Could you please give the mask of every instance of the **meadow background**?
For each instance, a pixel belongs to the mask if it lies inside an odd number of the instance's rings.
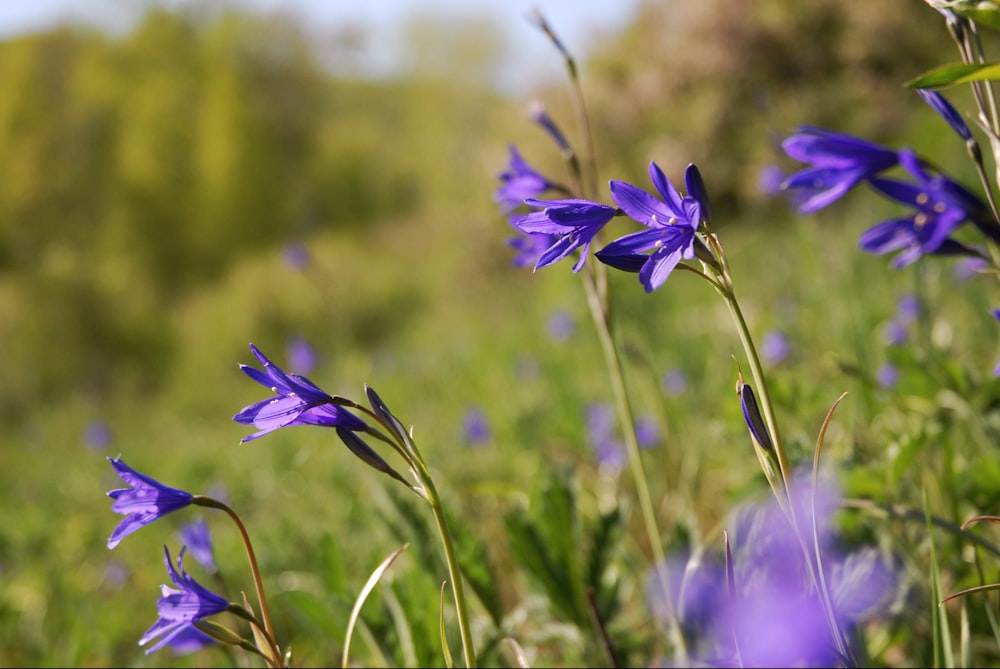
[[[441,569],[410,500],[351,455],[330,432],[296,427],[241,446],[248,430],[230,418],[262,393],[236,366],[251,362],[250,341],[291,372],[289,347],[301,338],[318,353],[308,376],[325,389],[360,400],[370,384],[413,431],[450,509],[483,550],[495,589],[476,625],[515,636],[538,666],[599,664],[573,616],[551,602],[508,536],[510,514],[545,519],[538,500],[554,476],[570,481],[583,539],[603,510],[620,508],[624,529],[608,544],[623,602],[611,625],[626,650],[642,648],[648,563],[628,477],[597,463],[586,425],[587,406],[612,401],[581,287],[567,264],[533,272],[512,266],[511,230],[492,197],[511,142],[539,169],[559,174],[563,164],[526,112],[541,100],[574,142],[578,131],[563,78],[513,96],[489,85],[500,45],[488,22],[413,24],[410,71],[379,80],[331,73],[294,19],[217,7],[209,11],[152,8],[124,34],[68,26],[0,41],[0,442],[0,666],[258,666],[240,654],[144,655],[136,641],[155,620],[164,542],[176,550],[175,530],[194,513],[166,518],[109,552],[106,539],[118,521],[104,492],[120,486],[106,455],[186,491],[216,493],[240,513],[254,540],[279,633],[305,667],[338,663],[349,607],[373,568],[396,547],[411,542],[365,610],[367,635],[353,644],[359,664],[441,665],[437,627]],[[950,591],[996,574],[997,555],[977,554],[956,533],[928,531],[922,508],[951,523],[999,510],[997,335],[988,286],[959,274],[956,261],[931,259],[897,272],[856,248],[859,232],[898,210],[870,193],[854,193],[839,206],[805,218],[765,187],[774,170],[789,170],[778,143],[799,124],[818,125],[930,154],[971,186],[976,176],[950,129],[902,83],[956,55],[939,14],[918,0],[884,2],[675,0],[646,3],[632,24],[579,63],[594,132],[600,177],[646,185],[650,159],[676,181],[691,161],[703,172],[751,331],[786,335],[789,354],[766,367],[793,461],[808,461],[828,407],[845,390],[823,455],[856,505],[841,514],[846,537],[901,554],[910,577],[892,616],[880,621],[869,649],[873,666],[926,666],[935,659],[927,569],[932,537]],[[612,273],[611,286],[637,414],[658,426],[659,444],[644,453],[660,521],[675,546],[719,546],[732,507],[767,493],[734,393],[737,341],[724,306],[708,286],[683,273],[649,296],[631,275]],[[221,516],[208,516],[229,592],[252,588],[237,536]],[[918,295],[925,307],[905,347],[888,345],[885,331],[906,295]],[[982,599],[968,602],[977,665],[1000,662]],[[472,444],[462,426],[470,411],[481,411],[490,431]],[[879,385],[876,370],[889,361],[900,373],[894,384]],[[349,60],[352,35],[322,49]],[[484,664],[510,662],[487,644]],[[949,99],[965,111],[971,101],[958,89]],[[681,373],[684,388],[663,383]]]

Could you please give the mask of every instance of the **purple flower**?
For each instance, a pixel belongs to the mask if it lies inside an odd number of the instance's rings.
[[[149,477],[136,471],[127,465],[119,458],[107,458],[123,481],[132,487],[109,491],[107,495],[114,500],[112,510],[116,513],[127,515],[113,531],[107,542],[108,549],[114,549],[123,538],[143,527],[172,512],[193,504],[194,496],[187,492],[164,485]]]
[[[936,91],[928,89],[917,89],[918,95],[939,114],[960,137],[967,142],[972,141],[973,137],[970,129],[957,111],[943,95]]]
[[[167,645],[175,655],[180,655],[189,654],[218,643],[218,641],[196,627],[192,624],[188,624],[184,626],[172,637]]]
[[[666,372],[662,379],[662,388],[670,395],[681,395],[687,388],[687,378],[683,371],[679,369],[671,369]]]
[[[277,429],[293,425],[308,424],[326,427],[341,427],[351,430],[364,430],[367,426],[363,421],[335,402],[332,397],[303,376],[286,373],[276,366],[251,343],[251,350],[263,366],[263,371],[241,364],[240,368],[250,378],[276,393],[277,397],[260,401],[244,408],[232,418],[236,423],[253,424],[259,431],[243,438],[241,443],[256,439]]]
[[[954,267],[954,277],[961,281],[966,281],[976,276],[988,267],[988,264],[984,258],[976,256],[966,256],[958,259]]]
[[[769,450],[773,448],[771,440],[753,391],[751,387],[740,379],[737,388],[745,421],[753,439],[765,450]]]
[[[469,407],[466,412],[463,421],[463,432],[466,443],[472,446],[478,446],[484,444],[489,441],[491,434],[488,421],[481,408],[477,407]]]
[[[658,425],[654,419],[647,417],[643,417],[636,420],[635,427],[635,435],[637,443],[640,448],[647,449],[651,448],[657,444],[660,438],[660,433]]]
[[[530,113],[531,118],[542,127],[545,132],[549,135],[558,146],[563,154],[573,154],[572,150],[565,136],[548,114],[543,104],[535,102],[532,106]]]
[[[557,341],[561,342],[565,342],[574,334],[576,325],[572,315],[568,312],[564,310],[558,310],[552,313],[548,320],[547,327],[550,336]]]
[[[522,231],[517,227],[516,222],[524,214],[517,214],[508,218],[508,222],[519,235],[507,239],[506,244],[517,252],[512,263],[517,267],[529,267],[534,268],[541,258],[545,251],[558,241],[559,235],[539,233],[529,234]]]
[[[876,373],[876,381],[878,385],[884,388],[892,388],[898,383],[899,375],[899,369],[891,363],[886,362],[880,366]]]
[[[534,198],[557,186],[528,164],[521,156],[514,145],[509,145],[509,161],[507,170],[498,175],[502,183],[494,193],[494,200],[499,203],[505,213],[509,212],[524,204],[526,199]]]
[[[586,419],[588,439],[595,453],[596,459],[599,466],[614,469],[621,469],[626,462],[626,457],[624,447],[616,438],[614,432],[615,419],[613,409],[608,403],[599,403],[588,406]]]
[[[89,423],[84,432],[84,440],[87,446],[95,450],[103,450],[109,445],[112,438],[112,433],[109,426],[105,421],[99,420],[94,420]]]
[[[812,166],[789,176],[782,185],[783,190],[801,189],[809,195],[799,203],[799,212],[806,213],[817,211],[839,199],[860,182],[896,165],[898,160],[896,152],[884,147],[847,135],[811,126],[800,126],[797,133],[784,140],[782,147],[789,156]]]
[[[199,516],[194,520],[183,525],[180,531],[180,539],[182,544],[188,548],[195,560],[212,573],[217,573],[218,569],[215,562],[212,539],[208,525],[203,518]]]
[[[689,260],[695,257],[695,233],[702,219],[704,202],[693,195],[682,197],[656,164],[652,161],[649,168],[650,177],[662,200],[651,195],[636,186],[620,181],[611,181],[612,198],[627,215],[649,229],[623,236],[606,246],[596,255],[602,262],[626,271],[638,271],[640,280],[647,293],[661,286],[681,260]],[[690,193],[699,195],[704,189],[695,165],[689,165],[686,175],[686,184]],[[639,252],[652,250],[647,257]]]
[[[285,248],[284,255],[284,260],[289,267],[296,270],[301,270],[309,263],[309,255],[305,246],[299,242],[292,242]]]
[[[165,585],[161,586],[162,596],[157,603],[160,618],[145,633],[139,641],[140,646],[146,645],[158,637],[161,639],[145,651],[150,654],[169,644],[181,634],[189,634],[194,622],[226,611],[230,605],[226,599],[210,591],[198,583],[184,571],[182,560],[185,552],[183,547],[177,559],[177,569],[172,565],[169,550],[164,546],[168,574],[177,589]]]
[[[783,332],[777,330],[773,330],[766,333],[763,338],[761,346],[761,354],[765,361],[770,364],[775,365],[779,364],[788,358],[791,353],[791,346],[787,335]]]
[[[287,355],[291,369],[295,370],[296,373],[304,375],[308,374],[312,371],[316,364],[317,356],[315,349],[308,343],[304,337],[296,336],[289,341],[287,345]]]
[[[925,254],[966,253],[972,252],[948,236],[966,220],[981,220],[985,206],[976,196],[943,175],[929,173],[915,154],[905,148],[899,154],[900,163],[916,180],[916,184],[885,178],[871,178],[871,185],[885,196],[916,208],[912,215],[879,223],[862,234],[859,243],[860,248],[871,253],[882,254],[900,251],[891,264],[895,269],[911,264]]]
[[[580,257],[572,270],[578,273],[584,265],[592,239],[617,213],[615,207],[576,198],[546,201],[528,198],[525,203],[541,209],[528,214],[518,219],[515,224],[521,231],[530,234],[556,235],[556,240],[542,254],[535,266],[536,270],[561,260],[576,250],[580,249]]]

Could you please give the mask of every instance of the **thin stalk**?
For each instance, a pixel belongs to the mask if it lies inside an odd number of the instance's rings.
[[[249,561],[266,634],[268,642],[276,660],[280,661],[281,654],[275,641],[274,628],[264,592],[260,571],[253,547],[249,536],[244,525],[236,513],[225,503],[210,497],[196,495],[192,503],[197,505],[222,510],[234,521],[242,538]]]
[[[593,274],[587,274],[583,282],[586,292],[588,304],[601,345],[614,396],[616,410],[621,424],[629,462],[630,471],[633,477],[645,529],[650,541],[653,554],[654,569],[661,586],[667,611],[669,631],[679,665],[686,664],[687,652],[685,643],[671,598],[670,580],[663,546],[637,440],[635,436],[633,415],[625,385],[622,366],[609,324],[601,293]]]

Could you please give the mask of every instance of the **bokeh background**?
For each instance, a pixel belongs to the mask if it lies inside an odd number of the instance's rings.
[[[551,467],[571,467],[579,478],[583,505],[630,497],[630,483],[599,464],[586,430],[587,407],[611,401],[581,289],[567,265],[533,272],[513,267],[509,225],[491,197],[512,141],[537,168],[561,175],[565,166],[528,111],[542,102],[575,144],[581,142],[560,54],[528,19],[529,3],[326,3],[234,2],[86,2],[18,18],[9,4],[0,13],[0,449],[0,666],[232,666],[246,659],[213,654],[145,656],[135,643],[154,619],[165,542],[176,552],[180,518],[165,518],[108,552],[105,541],[118,520],[104,492],[121,485],[104,458],[114,456],[170,485],[227,499],[251,529],[284,634],[305,666],[339,662],[346,612],[373,567],[410,536],[404,502],[325,431],[295,428],[241,446],[247,431],[230,417],[266,392],[239,372],[251,341],[287,370],[305,373],[326,390],[362,400],[364,384],[373,386],[415,434],[457,516],[476,529],[499,570],[500,610],[532,622],[522,631],[538,665],[565,663],[574,639],[540,632],[557,617],[530,597],[503,538],[502,518]],[[602,181],[615,177],[646,186],[651,159],[677,181],[690,161],[704,174],[751,326],[786,345],[772,363],[777,407],[796,457],[809,457],[821,419],[838,394],[848,390],[828,458],[859,465],[853,485],[880,499],[900,493],[913,470],[892,464],[877,426],[906,420],[894,407],[935,395],[918,376],[880,387],[875,372],[891,355],[882,334],[901,297],[917,290],[938,315],[937,337],[961,363],[988,375],[996,356],[990,297],[944,262],[900,273],[855,248],[860,231],[896,210],[872,196],[851,197],[835,212],[799,217],[772,187],[787,165],[778,143],[800,123],[823,126],[930,153],[974,184],[961,144],[903,82],[956,55],[937,14],[922,1],[609,1],[536,3],[579,63]],[[714,533],[731,505],[763,489],[733,394],[737,340],[712,289],[683,274],[649,297],[631,275],[612,279],[638,414],[656,427],[659,445],[647,456],[664,523],[692,535]],[[220,565],[234,593],[251,587],[236,535],[221,517],[211,517]],[[977,460],[970,498],[982,509],[997,501],[997,465]],[[404,601],[421,601],[416,559],[404,554],[396,587]],[[432,625],[416,653],[434,653],[438,634]],[[429,621],[437,621],[436,576],[430,579]],[[638,559],[634,620],[643,620]],[[368,16],[339,10],[361,4],[383,9]],[[469,435],[470,416],[486,429]],[[961,90],[952,102],[969,109]]]

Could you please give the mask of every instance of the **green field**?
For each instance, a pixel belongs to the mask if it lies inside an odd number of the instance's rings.
[[[663,666],[673,651],[647,596],[654,556],[629,468],[599,463],[587,427],[588,407],[615,401],[581,280],[567,260],[537,271],[512,265],[511,229],[493,198],[511,141],[545,173],[566,175],[566,165],[524,110],[540,99],[577,147],[582,144],[567,79],[546,83],[522,100],[498,95],[483,79],[490,62],[441,28],[438,48],[404,78],[376,81],[331,76],[297,25],[226,11],[198,16],[154,10],[130,33],[114,37],[71,27],[0,42],[0,337],[7,367],[0,400],[5,435],[0,480],[0,666],[267,666],[239,649],[145,654],[137,641],[156,620],[165,543],[176,556],[181,525],[200,515],[210,523],[221,582],[188,559],[191,575],[232,601],[257,602],[240,537],[223,513],[183,508],[107,550],[107,538],[120,520],[105,493],[123,485],[105,458],[116,457],[169,486],[221,498],[238,513],[253,538],[280,646],[293,649],[293,666],[339,665],[351,608],[373,570],[395,549],[408,545],[367,600],[351,644],[351,666],[446,666],[439,628],[443,614],[454,667],[465,663],[438,534],[426,504],[352,455],[333,431],[297,425],[242,444],[254,428],[231,421],[240,409],[267,396],[237,365],[255,363],[249,343],[292,372],[287,345],[302,336],[318,355],[307,377],[328,392],[362,402],[370,385],[413,434],[448,513],[470,584],[472,627],[481,666],[516,666],[505,638],[517,640],[532,666]],[[931,256],[901,270],[858,248],[859,235],[901,208],[863,188],[815,215],[798,215],[785,196],[762,193],[758,177],[768,167],[796,169],[777,145],[800,124],[818,125],[926,153],[971,190],[979,185],[960,139],[902,83],[956,55],[940,16],[923,2],[866,3],[763,1],[752,16],[735,18],[722,3],[670,2],[710,9],[672,12],[652,2],[633,26],[580,65],[601,185],[618,178],[650,190],[646,167],[654,159],[676,185],[694,161],[706,182],[741,308],[758,346],[773,332],[787,336],[788,355],[763,363],[789,460],[809,469],[827,412],[845,392],[827,427],[821,461],[842,496],[834,513],[838,550],[873,549],[896,569],[891,593],[853,632],[860,665],[881,667],[994,666],[1000,659],[997,594],[979,592],[938,607],[946,594],[1000,580],[996,531],[987,522],[958,530],[969,517],[1000,513],[1000,381],[991,374],[999,354],[991,275],[960,277],[957,258]],[[614,330],[634,415],[657,426],[656,442],[641,455],[667,558],[724,562],[724,532],[737,537],[738,511],[771,495],[747,433],[735,387],[739,368],[750,379],[745,354],[723,299],[693,272],[675,271],[665,286],[646,295],[634,273],[608,273]],[[901,299],[914,295],[922,306],[903,343],[886,342]],[[583,599],[592,585],[614,653],[607,653]],[[462,423],[475,408],[490,428],[483,442],[470,444]],[[894,384],[879,383],[879,369],[890,362],[899,374]],[[973,108],[966,90],[946,92],[964,112]],[[291,247],[308,253],[303,265],[288,262]],[[670,373],[687,379],[683,390],[664,384]],[[402,472],[406,468],[387,447],[379,452]],[[108,437],[94,444],[94,422],[107,427]],[[441,70],[441,53],[465,69]],[[554,334],[553,317],[573,326]]]

